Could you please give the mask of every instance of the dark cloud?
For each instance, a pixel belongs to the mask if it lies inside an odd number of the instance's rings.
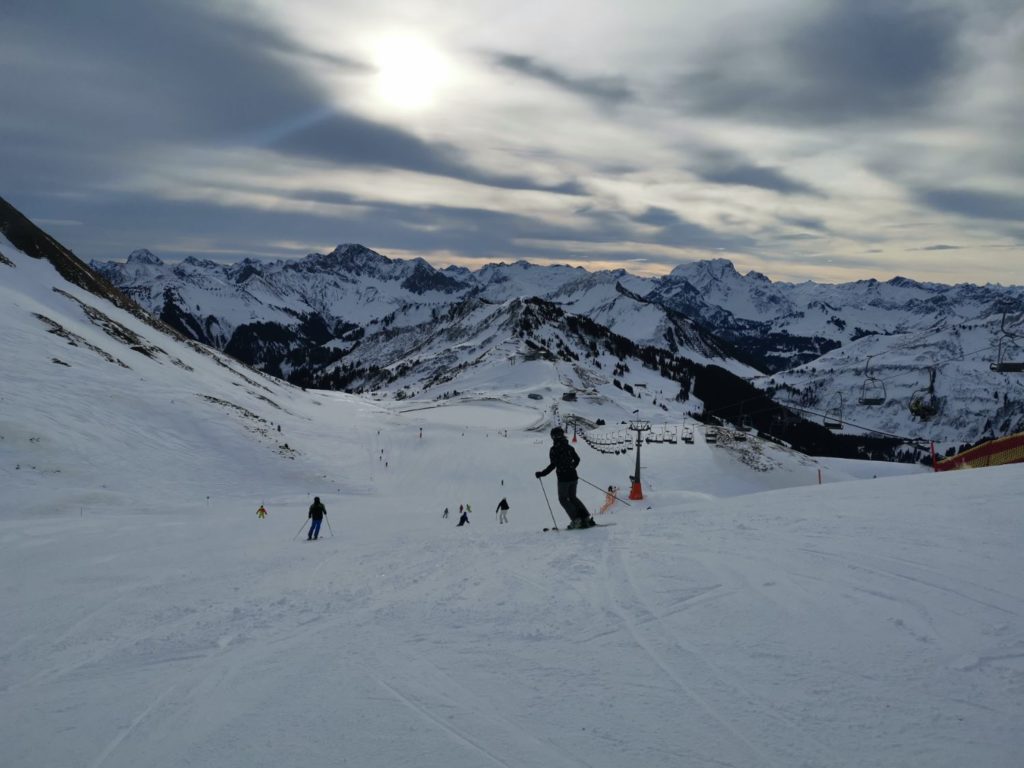
[[[814,241],[823,239],[823,235],[814,235],[807,233],[796,233],[794,234],[784,234],[778,235],[774,238],[780,241],[799,242]]]
[[[492,58],[499,66],[537,80],[545,82],[558,88],[599,103],[605,106],[613,106],[630,101],[635,97],[624,77],[575,77],[546,64],[539,62],[534,57],[511,54],[494,54]]]
[[[426,143],[404,130],[326,108],[333,100],[302,66],[311,57],[355,76],[373,70],[366,64],[350,57],[304,51],[282,33],[253,18],[243,19],[217,13],[215,5],[197,0],[106,0],[94,3],[66,2],[25,3],[5,9],[0,38],[0,100],[7,114],[0,130],[0,161],[5,185],[28,196],[54,190],[95,192],[107,179],[129,177],[153,148],[223,148],[259,146],[343,165],[393,167],[458,178],[497,187],[535,189],[576,195],[584,191],[572,180],[546,186],[524,176],[489,173],[476,168],[452,145]],[[46,214],[67,219],[55,200]]]
[[[972,218],[1017,222],[1024,221],[1024,196],[991,192],[952,188],[918,190],[916,196],[924,204],[936,210]]]
[[[301,125],[272,141],[268,146],[279,152],[313,158],[344,166],[371,166],[397,168],[459,179],[501,188],[541,190],[563,194],[578,195],[583,193],[582,187],[574,181],[553,185],[545,185],[525,176],[492,174],[474,167],[462,158],[462,152],[452,145],[426,142],[411,134],[394,127],[349,114],[333,112],[308,124]]]
[[[729,153],[716,152],[703,154],[699,167],[694,171],[699,178],[712,183],[728,185],[738,185],[759,188],[777,192],[784,195],[809,195],[823,197],[823,193],[810,185],[792,178],[774,167],[757,165]]]
[[[825,233],[829,231],[827,226],[823,220],[817,217],[783,216],[780,221],[788,225],[805,229],[809,229]]]
[[[114,141],[223,140],[253,128],[317,109],[325,100],[321,89],[281,58],[280,51],[295,49],[289,41],[273,30],[242,19],[224,17],[210,9],[211,4],[186,0],[106,0],[102,3],[68,2],[25,4],[0,24],[0,58],[7,70],[20,76],[0,78],[0,100],[30,111],[26,117],[71,141],[111,145]]]
[[[376,71],[372,65],[364,61],[332,53],[302,49],[294,47],[282,49],[282,53],[330,65],[332,67],[345,72],[360,74],[369,74]]]
[[[834,1],[816,8],[813,16],[802,20],[780,40],[764,41],[760,47],[738,42],[737,47],[715,49],[701,67],[678,81],[680,105],[705,113],[744,116],[788,124],[805,123],[829,124],[895,117],[922,110],[936,101],[951,78],[962,70],[966,61],[958,43],[959,15],[950,9],[876,0],[857,2]],[[764,63],[781,61],[781,72]]]
[[[678,224],[681,220],[678,215],[671,211],[660,207],[650,207],[642,214],[633,219],[639,223],[660,227],[672,226]]]
[[[688,221],[671,210],[658,207],[649,207],[643,214],[633,217],[630,221],[659,227],[658,234],[649,241],[655,244],[686,248],[714,250],[744,251],[755,247],[755,241],[743,235],[719,232]],[[631,235],[626,228],[622,227],[622,231],[609,239],[634,239],[636,235]],[[596,211],[593,216],[598,220],[607,220],[610,216]],[[610,220],[615,221],[616,217],[612,216]]]
[[[945,244],[934,244],[922,248],[917,250],[928,251],[937,251],[954,250],[958,250],[962,248],[961,246],[957,246]]]
[[[879,259],[849,254],[821,253],[793,253],[788,250],[777,252],[758,250],[758,257],[765,262],[771,264],[778,264],[783,269],[789,269],[798,272],[806,266],[818,267],[825,265],[832,267],[845,269],[864,270],[869,274],[876,273],[879,269]],[[880,249],[866,251],[863,253],[882,253]]]
[[[634,220],[612,211],[590,210],[577,212],[577,218],[586,222],[584,227],[558,225],[515,214],[467,208],[417,207],[376,204],[373,219],[382,218],[405,230],[402,248],[443,249],[453,245],[463,253],[484,257],[519,252],[528,255],[550,257],[565,253],[556,245],[560,240],[598,244],[613,242],[637,242],[684,247],[737,250],[752,247],[752,242],[747,238],[712,231],[684,220],[669,211],[653,209],[644,215],[661,221],[659,232],[652,237],[637,238]],[[382,240],[393,243],[397,232],[391,228]],[[551,247],[536,241],[552,241]],[[605,258],[606,251],[602,249],[600,258]]]

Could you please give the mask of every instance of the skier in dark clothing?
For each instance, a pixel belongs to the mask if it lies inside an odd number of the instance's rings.
[[[503,497],[496,508],[496,514],[498,514],[499,522],[501,524],[508,522],[507,513],[510,507],[506,498]]]
[[[311,522],[307,538],[307,540],[317,539],[324,515],[326,517],[326,510],[319,497],[315,497],[313,502],[310,506],[308,516]]]
[[[469,523],[468,512],[462,509],[460,518],[458,524],[457,522],[457,527],[459,527]]]
[[[535,473],[536,478],[540,478],[555,470],[557,479],[558,500],[571,519],[568,528],[587,528],[596,524],[586,507],[576,496],[578,480],[576,468],[581,461],[575,449],[569,444],[562,427],[554,427],[550,433],[553,443],[549,453],[550,463],[546,468]]]

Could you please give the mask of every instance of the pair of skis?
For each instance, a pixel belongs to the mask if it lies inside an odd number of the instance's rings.
[[[585,530],[587,529],[581,528],[568,528],[562,529],[555,527],[547,527],[543,528],[543,532],[554,532],[576,530]],[[592,526],[588,526],[588,529],[594,527],[609,527],[615,525],[615,523],[596,523]]]

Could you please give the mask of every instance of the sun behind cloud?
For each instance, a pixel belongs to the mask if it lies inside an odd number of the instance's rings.
[[[409,33],[385,35],[373,44],[373,58],[377,73],[374,84],[376,97],[384,104],[392,108],[411,111],[426,109],[435,104],[439,93],[451,76],[451,65],[439,49],[423,37]]]

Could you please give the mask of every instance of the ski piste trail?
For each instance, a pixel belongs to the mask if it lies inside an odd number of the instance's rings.
[[[175,343],[125,313],[105,307],[110,316],[166,350],[152,358],[120,347],[45,283],[49,266],[21,257],[0,240],[16,268],[0,266],[0,364],[6,376],[0,399],[0,753],[4,766],[223,766],[737,766],[1019,766],[1024,747],[1024,534],[1020,514],[1024,472],[1017,466],[934,475],[914,466],[806,458],[765,443],[755,463],[737,445],[676,444],[643,448],[643,502],[598,516],[616,525],[571,536],[539,535],[551,521],[533,473],[548,463],[550,414],[517,391],[476,393],[422,411],[389,401],[288,387]],[[579,442],[580,475],[597,485],[626,487],[634,458],[600,454]],[[325,524],[316,546],[293,546],[314,495],[324,500],[334,536]],[[114,365],[86,346],[49,333],[34,313],[43,314],[131,366]],[[479,511],[461,529],[440,514],[467,502]],[[581,484],[580,497],[593,513],[605,494]],[[511,505],[506,525],[488,513],[503,495]],[[552,503],[559,528],[569,521]]]

